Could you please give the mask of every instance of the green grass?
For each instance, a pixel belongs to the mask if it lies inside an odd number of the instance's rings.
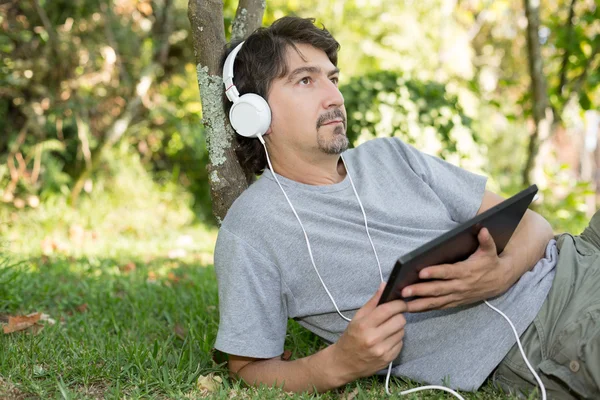
[[[48,314],[58,322],[54,325],[48,325],[37,335],[18,333],[2,336],[0,343],[0,376],[16,385],[24,392],[40,398],[66,397],[87,398],[86,393],[97,392],[109,398],[158,396],[178,397],[192,390],[199,373],[222,370],[211,361],[210,350],[218,322],[213,270],[202,265],[158,259],[145,263],[136,263],[139,267],[128,273],[119,271],[120,260],[95,258],[58,259],[37,259],[20,265],[6,266],[0,271],[0,310],[7,314],[24,314],[39,311]]]
[[[150,260],[55,256],[34,258],[18,264],[3,263],[0,267],[0,314],[12,315],[44,312],[57,321],[54,325],[47,324],[39,334],[17,333],[0,336],[0,398],[81,398],[200,398],[208,394],[195,387],[199,376],[214,373],[223,378],[223,383],[210,397],[223,399],[236,398],[288,398],[282,390],[269,388],[249,389],[227,379],[226,367],[213,361],[211,352],[218,326],[216,278],[212,266],[195,262],[158,258]],[[320,396],[296,395],[291,398],[310,398],[337,399],[342,394],[354,394],[358,398],[386,398],[383,379],[378,378],[360,380],[336,391]],[[286,348],[293,350],[293,357],[302,357],[323,347],[320,340],[294,323],[290,323]],[[497,399],[505,397],[488,386],[474,394],[466,395],[471,399]],[[451,397],[443,393],[414,394],[412,398],[442,399]],[[415,385],[394,379],[392,392],[397,392]],[[122,268],[127,262],[135,262],[136,268],[130,272]]]
[[[189,208],[190,197],[174,188],[160,187],[134,168],[133,164],[119,168],[120,174],[99,181],[100,188],[83,198],[77,209],[69,207],[62,197],[49,197],[36,209],[14,210],[0,205],[0,322],[4,322],[8,316],[44,312],[57,322],[53,325],[44,322],[44,329],[36,335],[24,331],[5,335],[0,330],[0,399],[159,399],[232,398],[255,399],[313,398],[328,399],[385,399],[384,380],[380,377],[359,380],[324,395],[290,395],[277,388],[246,388],[241,383],[228,379],[226,367],[213,361],[212,348],[218,327],[217,286],[211,257],[217,230],[193,223]],[[313,353],[324,346],[320,339],[290,321],[285,347],[297,358]],[[223,379],[214,392],[208,393],[197,387],[198,378],[212,373]],[[476,393],[464,395],[469,399],[501,399],[506,397],[488,385]],[[405,398],[450,399],[450,395],[440,392],[422,392]],[[393,378],[391,389],[394,393],[418,385]]]

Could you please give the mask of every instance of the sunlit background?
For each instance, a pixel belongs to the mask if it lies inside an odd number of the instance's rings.
[[[152,242],[161,236],[159,247],[187,228],[214,225],[206,170],[207,155],[186,1],[50,1],[38,0],[29,2],[9,1],[0,6],[0,209],[1,233],[11,251],[37,253],[52,250],[73,252],[81,248],[126,251],[139,240]],[[341,86],[350,118],[349,133],[355,145],[376,136],[399,136],[425,151],[491,177],[490,188],[508,196],[521,188],[532,124],[532,101],[525,29],[528,23],[521,1],[446,0],[408,1],[268,1],[263,23],[267,25],[287,13],[314,17],[340,41]],[[596,145],[598,133],[600,18],[595,1],[542,1],[540,38],[548,98],[555,114],[550,138],[542,145],[540,162],[531,180],[544,190],[538,208],[557,230],[580,230],[596,207]],[[226,30],[230,29],[237,2],[225,1]]]
[[[214,319],[216,292],[211,263],[217,228],[213,218],[206,166],[208,158],[186,0],[8,0],[0,2],[0,256],[13,260],[32,260],[16,275],[7,274],[0,263],[0,284],[30,273],[38,279],[49,265],[74,279],[138,276],[143,282],[164,282],[167,286],[186,279],[188,268],[203,268],[207,271]],[[526,31],[528,23],[523,1],[481,0],[268,0],[263,22],[264,26],[289,13],[318,19],[340,43],[341,88],[349,115],[348,133],[354,146],[374,137],[397,136],[431,154],[490,177],[489,188],[507,197],[527,185],[526,177],[542,189],[535,209],[550,221],[555,231],[579,233],[598,206],[600,153],[600,6],[595,0],[541,0],[539,38],[549,116],[548,137],[542,140],[536,162],[528,170],[529,138],[535,127]],[[17,283],[13,292],[0,285],[0,315],[41,311],[53,313],[54,318],[89,303],[82,288],[80,297],[30,296]],[[228,38],[238,2],[227,0],[224,5],[226,34]],[[58,393],[55,385],[47,392],[31,383],[21,387],[32,393]]]

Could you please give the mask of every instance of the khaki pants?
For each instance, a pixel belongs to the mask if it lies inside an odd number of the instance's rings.
[[[559,256],[555,278],[547,299],[533,322],[521,337],[525,353],[546,387],[549,399],[600,399],[600,210],[592,218],[589,225],[579,237],[566,234],[557,236]],[[529,393],[536,389],[537,383],[525,364],[516,344],[499,365],[492,375],[493,382],[507,392],[520,395]]]

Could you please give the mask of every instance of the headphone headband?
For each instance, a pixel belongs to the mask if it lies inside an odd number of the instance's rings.
[[[223,80],[225,87],[225,93],[227,97],[233,104],[229,112],[229,119],[232,126],[237,133],[245,137],[262,139],[262,135],[268,131],[271,121],[271,111],[269,106],[265,99],[258,95],[253,93],[247,93],[241,96],[233,81],[234,67],[235,59],[244,42],[240,42],[228,55],[223,66]]]
[[[223,80],[225,87],[226,95],[231,102],[235,102],[239,97],[239,93],[233,82],[234,71],[234,67],[235,59],[242,46],[244,43],[244,41],[234,48],[234,49],[227,57],[223,67]]]

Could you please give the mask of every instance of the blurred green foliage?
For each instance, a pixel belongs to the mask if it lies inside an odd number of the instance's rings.
[[[470,129],[471,119],[465,115],[457,97],[448,93],[445,85],[435,82],[424,82],[403,77],[402,73],[390,71],[380,71],[353,78],[340,88],[344,96],[348,117],[348,137],[354,143],[361,135],[365,140],[377,136],[398,136],[407,142],[422,148],[432,145],[431,141],[437,141],[440,157],[445,158],[451,154],[458,154],[462,159],[470,156],[459,151],[458,139],[477,139],[477,134]]]
[[[541,200],[533,208],[545,217],[555,229],[558,233],[563,232],[569,232],[573,234],[580,234],[588,224],[590,218],[588,214],[588,207],[586,200],[595,196],[595,192],[590,182],[584,181],[576,181],[572,179],[566,174],[560,174],[560,172],[554,175],[557,182],[556,186],[544,188],[540,191]],[[569,168],[566,164],[559,167],[563,172]],[[563,192],[557,194],[557,186]]]
[[[18,210],[48,201],[54,197],[67,197],[95,151],[104,143],[123,117],[130,116],[123,139],[128,157],[135,155],[142,174],[150,173],[160,188],[179,186],[193,194],[191,206],[200,221],[211,221],[210,198],[206,168],[207,156],[195,70],[185,1],[177,0],[167,9],[165,1],[39,1],[40,8],[36,9],[35,2],[10,2],[0,6],[0,131],[5,132],[0,137],[0,188],[4,206]],[[142,106],[128,115],[128,107],[135,97],[145,71],[154,64],[158,65],[157,77],[142,100]],[[88,197],[95,188],[105,187],[111,178],[102,173],[111,168],[104,156],[85,186]],[[166,12],[168,15],[168,53],[165,61],[159,64],[155,59],[161,44],[159,40]]]
[[[103,217],[93,213],[126,209],[153,210],[161,206],[173,212],[156,213],[156,222],[135,221],[139,213],[116,212],[114,230],[129,225],[134,233],[142,236],[166,226],[176,229],[194,222],[213,224],[206,166],[207,153],[186,0],[39,0],[23,2],[14,0],[0,3],[0,221],[4,222],[0,235],[17,226],[60,226],[68,230],[68,222],[92,228],[103,224]],[[377,136],[398,136],[425,151],[491,177],[490,188],[507,196],[521,189],[520,175],[526,156],[530,122],[530,93],[522,3],[507,1],[473,0],[453,3],[440,0],[393,2],[356,0],[300,1],[268,0],[263,22],[266,26],[286,13],[315,18],[327,27],[340,43],[341,87],[349,114],[348,133],[354,145]],[[541,10],[542,27],[540,34],[549,94],[558,125],[573,142],[569,151],[582,151],[584,111],[600,106],[600,32],[598,28],[599,6],[588,0],[573,2],[565,0],[543,0]],[[596,185],[591,176],[582,176],[579,157],[567,162],[555,156],[544,166],[543,203],[537,207],[557,230],[581,231],[594,204]],[[228,37],[238,2],[233,0],[224,1],[225,30]],[[98,161],[94,158],[116,131],[123,135]],[[85,183],[80,201],[69,206],[74,188],[83,175]],[[138,90],[149,70],[155,71],[147,92],[138,99]],[[83,174],[93,158],[96,162],[90,176]]]

